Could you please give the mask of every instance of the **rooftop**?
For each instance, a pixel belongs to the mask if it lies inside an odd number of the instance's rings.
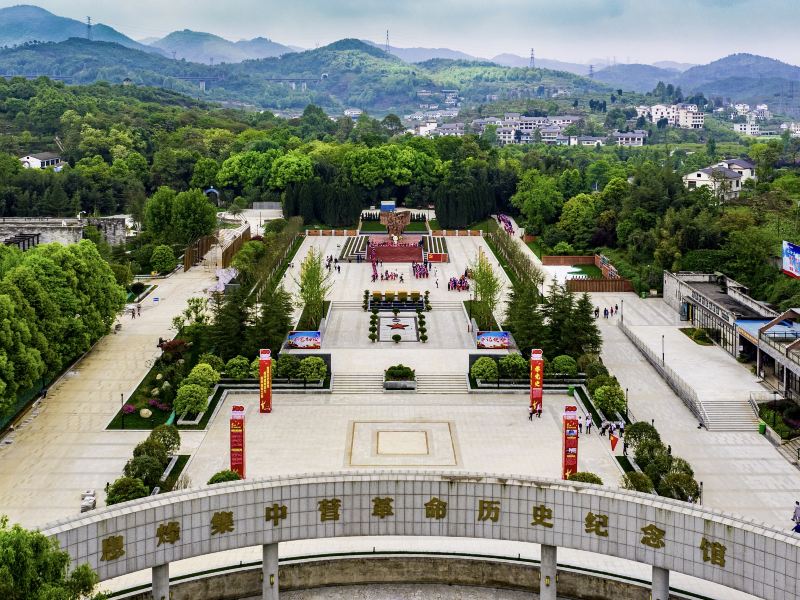
[[[729,312],[741,319],[759,319],[763,316],[751,308],[741,303],[734,299],[719,285],[715,283],[699,282],[685,282],[690,287],[722,307]]]

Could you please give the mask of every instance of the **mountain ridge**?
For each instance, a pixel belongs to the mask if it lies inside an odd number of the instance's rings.
[[[222,37],[206,32],[199,32],[185,29],[180,31],[175,31],[162,38],[150,43],[151,47],[157,48],[176,58],[204,64],[219,63],[234,63],[248,60],[280,56],[294,51],[290,47],[274,42],[267,38],[261,37],[233,42]]]

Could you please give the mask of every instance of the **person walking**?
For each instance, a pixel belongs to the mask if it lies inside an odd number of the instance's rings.
[[[578,422],[578,426],[579,434],[583,433],[583,417],[579,415],[577,420]]]
[[[534,410],[533,406],[530,406],[529,409],[529,421],[532,421],[533,418]]]
[[[536,412],[537,414],[537,418],[541,418],[542,412],[542,405],[540,401],[537,405]]]
[[[586,432],[588,436],[591,432],[591,430],[593,423],[592,419],[591,417],[587,417],[586,422]]]
[[[796,501],[793,515],[792,520],[796,523],[800,524],[800,501]]]
[[[141,303],[137,303],[136,310],[137,308],[137,316],[141,316]]]

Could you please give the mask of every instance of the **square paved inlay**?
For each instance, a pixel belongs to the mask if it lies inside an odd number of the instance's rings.
[[[455,429],[452,423],[447,421],[353,421],[349,426],[345,465],[359,467],[429,467],[455,466],[459,464]]]
[[[377,431],[377,438],[378,442],[377,451],[378,455],[427,455],[429,451],[426,431]]]

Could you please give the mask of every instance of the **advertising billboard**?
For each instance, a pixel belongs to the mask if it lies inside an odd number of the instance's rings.
[[[321,331],[290,331],[287,340],[287,347],[295,349],[321,349]]]
[[[562,479],[567,480],[570,475],[578,471],[578,415],[576,406],[566,406],[563,416],[562,467]]]
[[[477,331],[477,349],[508,349],[510,344],[509,333],[504,331]]]
[[[800,246],[799,246],[787,241],[783,241],[782,258],[782,269],[783,273],[796,278],[800,278]]]

